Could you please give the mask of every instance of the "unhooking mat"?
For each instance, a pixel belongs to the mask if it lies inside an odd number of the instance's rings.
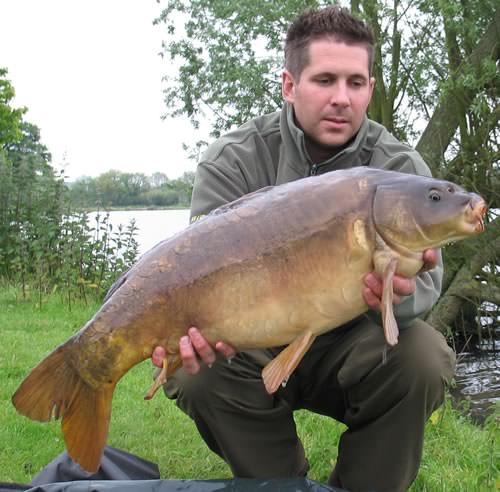
[[[239,478],[219,480],[160,480],[158,466],[137,456],[118,449],[106,446],[100,468],[96,474],[90,476],[71,460],[65,451],[59,455],[36,476],[30,484],[0,483],[0,492],[115,492],[242,492],[342,492],[342,489],[334,488],[306,478],[292,478],[265,480]]]

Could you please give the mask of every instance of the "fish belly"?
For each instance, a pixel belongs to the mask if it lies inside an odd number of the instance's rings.
[[[288,344],[306,329],[316,334],[321,334],[350,320],[364,312],[367,308],[362,296],[362,277],[372,269],[371,250],[367,248],[352,255],[352,245],[337,230],[337,241],[333,245],[330,234],[318,235],[277,253],[246,264],[234,266],[220,272],[203,285],[203,290],[194,294],[198,300],[197,310],[192,313],[192,324],[201,328],[205,336],[211,341],[223,340],[240,349],[278,346]]]

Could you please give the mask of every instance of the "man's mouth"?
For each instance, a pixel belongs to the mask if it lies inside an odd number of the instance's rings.
[[[335,126],[341,126],[345,125],[349,123],[349,121],[347,118],[335,116],[331,116],[329,117],[325,117],[324,120],[329,123]]]

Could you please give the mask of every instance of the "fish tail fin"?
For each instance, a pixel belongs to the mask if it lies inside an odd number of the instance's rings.
[[[22,383],[12,397],[12,402],[18,412],[34,420],[45,421],[62,418],[62,429],[68,453],[81,467],[90,472],[96,472],[99,467],[108,432],[111,413],[111,402],[115,385],[96,390],[86,383],[68,361],[67,349],[66,344],[58,348],[44,359],[39,365],[35,367]]]
[[[73,403],[63,416],[62,429],[67,448],[69,454],[81,467],[90,472],[95,473],[99,468],[108,433],[111,414],[111,408],[114,386],[96,391],[81,380],[76,393]]]

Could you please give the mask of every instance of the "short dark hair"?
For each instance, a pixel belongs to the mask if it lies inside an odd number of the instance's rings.
[[[364,44],[368,52],[369,73],[371,76],[373,63],[375,42],[372,29],[363,21],[353,16],[349,10],[333,5],[322,9],[308,9],[298,16],[288,29],[285,44],[285,68],[291,73],[294,78],[299,79],[302,71],[309,62],[309,46],[312,41],[326,38],[330,38],[334,41],[350,44]]]

